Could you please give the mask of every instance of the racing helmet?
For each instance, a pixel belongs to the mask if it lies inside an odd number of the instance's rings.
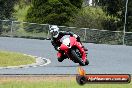
[[[54,38],[57,38],[59,34],[59,29],[56,25],[52,25],[50,29],[51,36]]]

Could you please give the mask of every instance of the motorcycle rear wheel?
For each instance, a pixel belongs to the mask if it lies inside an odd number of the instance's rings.
[[[86,59],[85,65],[88,65],[89,63],[88,59]]]

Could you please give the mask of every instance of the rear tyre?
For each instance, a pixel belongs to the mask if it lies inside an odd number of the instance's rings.
[[[78,65],[85,66],[85,64],[82,60],[81,57],[79,57],[75,50],[71,50],[72,58],[80,64]]]
[[[86,59],[85,65],[88,65],[89,63],[90,62]]]

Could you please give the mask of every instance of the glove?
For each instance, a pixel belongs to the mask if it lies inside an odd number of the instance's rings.
[[[75,34],[72,35],[76,38],[79,37]]]

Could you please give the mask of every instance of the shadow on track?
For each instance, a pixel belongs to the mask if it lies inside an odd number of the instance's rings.
[[[54,66],[57,67],[79,67],[79,65],[75,65],[63,66],[59,65],[61,66]]]
[[[59,66],[55,65],[56,66],[53,65],[51,66],[44,66],[47,67],[79,67],[79,65],[57,65]]]
[[[65,67],[63,68],[68,67],[79,67],[81,65],[57,65],[59,66],[55,65],[51,65],[53,66],[44,66],[47,67],[60,67],[58,68]],[[88,66],[84,66],[82,67],[93,66],[91,65],[86,65]]]

